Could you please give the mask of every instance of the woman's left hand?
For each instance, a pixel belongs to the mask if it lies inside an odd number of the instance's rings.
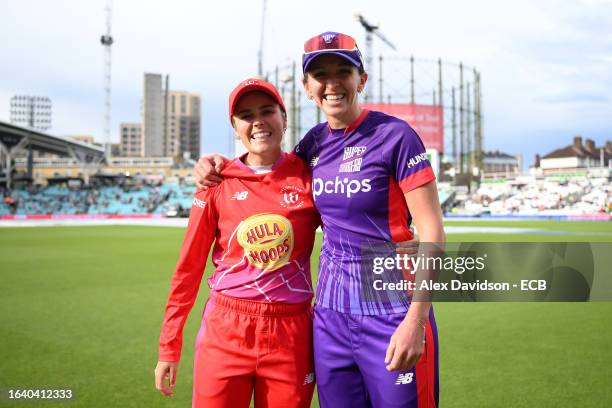
[[[385,359],[386,369],[389,371],[405,371],[414,367],[423,353],[424,347],[425,323],[414,318],[407,316],[397,328],[391,337],[387,350]]]

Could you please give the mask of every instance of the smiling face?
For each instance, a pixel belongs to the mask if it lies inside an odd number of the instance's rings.
[[[367,73],[359,73],[358,68],[342,57],[331,54],[323,54],[309,65],[304,82],[306,94],[313,99],[325,114],[331,127],[339,129],[347,127],[358,118],[361,112],[358,101],[358,94],[365,86],[367,79]]]
[[[248,151],[246,163],[250,165],[269,165],[274,163],[280,158],[282,137],[287,124],[287,120],[278,103],[269,95],[263,92],[254,91],[245,94],[237,101],[232,118],[232,124],[236,134]]]

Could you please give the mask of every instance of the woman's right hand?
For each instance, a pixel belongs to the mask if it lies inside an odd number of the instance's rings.
[[[156,389],[160,391],[164,395],[168,397],[172,396],[176,380],[178,366],[178,362],[174,362],[158,361],[157,365],[154,372],[155,374],[155,385]]]
[[[209,155],[205,155],[200,157],[194,168],[194,175],[196,179],[196,186],[205,190],[209,187],[213,187],[219,184],[222,180],[220,173],[225,161],[228,159],[218,154],[213,154]]]

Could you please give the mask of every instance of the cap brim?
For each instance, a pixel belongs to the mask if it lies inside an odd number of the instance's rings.
[[[345,59],[358,68],[362,68],[362,63],[358,60],[347,54],[347,53],[352,51],[340,51],[322,50],[319,52],[309,54],[304,58],[303,67],[303,73],[307,72],[308,68],[319,56],[324,55],[330,55],[328,54],[336,55]]]
[[[278,103],[282,110],[286,111],[283,101],[280,99],[280,95],[275,94],[273,91],[264,86],[260,84],[253,84],[242,87],[239,92],[233,97],[232,103],[229,114],[231,119],[237,104],[241,97],[250,92],[260,92],[264,93],[268,95],[277,103]]]

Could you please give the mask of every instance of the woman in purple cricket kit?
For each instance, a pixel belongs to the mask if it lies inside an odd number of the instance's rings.
[[[443,243],[445,239],[434,173],[420,138],[406,122],[381,112],[369,111],[359,105],[358,94],[363,91],[368,77],[356,41],[350,35],[334,32],[326,32],[305,41],[303,57],[304,88],[309,99],[313,100],[326,116],[327,121],[313,127],[295,147],[294,152],[312,167],[313,195],[324,226],[324,237],[320,258],[315,304],[314,337],[315,369],[319,398],[322,407],[387,407],[436,408],[439,398],[437,329],[430,301],[411,301],[408,296],[382,296],[371,286],[371,269],[365,268],[371,254],[363,250],[380,244],[405,242],[414,239],[410,224],[416,225],[422,243]],[[218,179],[220,156],[204,156],[198,163],[195,170],[199,185],[213,185]]]

